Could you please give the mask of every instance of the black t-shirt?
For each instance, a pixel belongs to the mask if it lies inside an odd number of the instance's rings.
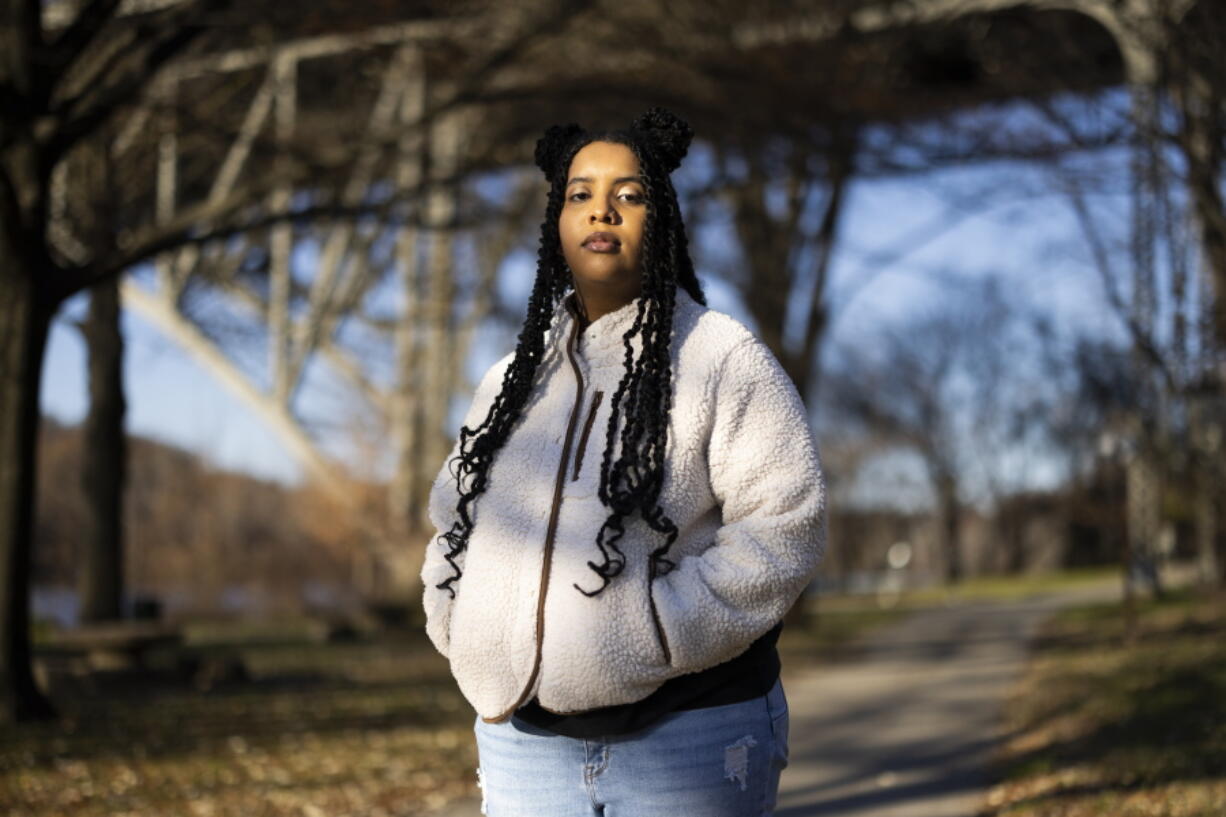
[[[731,704],[766,695],[778,678],[781,667],[776,644],[783,625],[782,620],[735,658],[704,670],[671,678],[646,698],[632,703],[599,708],[573,714],[554,714],[542,708],[535,697],[515,711],[514,716],[537,727],[573,738],[596,738],[626,734],[641,730],[670,712]]]

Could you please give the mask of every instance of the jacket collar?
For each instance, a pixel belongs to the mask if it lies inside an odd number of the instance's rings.
[[[623,365],[625,353],[623,337],[633,326],[638,313],[638,298],[623,306],[603,315],[578,332],[576,339],[576,354],[594,368]],[[578,318],[574,289],[569,289],[555,309],[553,324],[560,350],[564,355],[574,323]],[[683,287],[677,287],[675,296],[674,325],[678,316],[699,306]],[[631,341],[636,357],[641,347],[642,339],[640,332]],[[644,316],[644,321],[653,304],[649,301]]]

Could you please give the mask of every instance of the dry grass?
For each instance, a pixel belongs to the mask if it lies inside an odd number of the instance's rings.
[[[1119,581],[1120,569],[1116,566],[1097,566],[1093,567],[1064,569],[1056,571],[997,576],[979,576],[970,578],[951,586],[937,586],[909,591],[903,595],[902,601],[905,605],[914,606],[982,601],[1007,601],[1023,599],[1030,596],[1075,589],[1108,581]]]
[[[849,657],[853,654],[848,648],[854,644],[856,639],[905,616],[907,611],[900,607],[882,608],[870,597],[822,597],[810,612],[803,626],[785,625],[778,643],[785,686],[790,677],[802,674],[823,665]]]
[[[169,675],[54,676],[53,697],[64,715],[55,723],[0,728],[0,814],[22,817],[178,817],[321,817],[446,814],[454,800],[478,796],[472,710],[457,689],[445,663],[419,633],[372,643],[296,643],[288,629],[278,643],[228,633],[227,642],[212,644],[220,652],[239,655],[252,680],[224,682],[205,692]],[[793,669],[832,657],[839,646],[865,630],[895,618],[900,613],[832,601],[810,627],[786,629],[781,646],[785,667]]]
[[[471,735],[474,714],[455,687],[445,663],[423,640],[376,644],[304,645],[289,649],[245,649],[256,678],[201,691],[165,677],[88,676],[86,681],[58,678],[53,696],[64,715],[58,722],[0,729],[0,814],[29,816],[208,815],[226,817],[419,815],[445,812],[448,802],[475,794],[476,754]]]
[[[1131,647],[1123,645],[1122,618],[1117,604],[1072,609],[1052,620],[1040,640],[1035,659],[1007,705],[1009,739],[999,760],[1003,780],[990,790],[985,815],[1001,817],[1087,817],[1091,815],[1189,817],[1226,815],[1226,601],[1185,591],[1141,607],[1139,640]]]

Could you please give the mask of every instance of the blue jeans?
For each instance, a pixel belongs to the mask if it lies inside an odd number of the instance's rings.
[[[479,756],[478,782],[482,789],[482,813],[494,817],[770,817],[775,806],[781,771],[788,765],[788,707],[782,684],[778,681],[766,695],[733,704],[673,712],[640,731],[625,735],[578,740],[543,730],[514,717],[504,723],[490,724],[477,717],[474,728]]]

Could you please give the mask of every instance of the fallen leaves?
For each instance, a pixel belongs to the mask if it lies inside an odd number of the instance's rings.
[[[1050,622],[1039,642],[1042,646],[1007,704],[1009,737],[998,760],[1004,779],[989,790],[981,815],[996,817],[1150,817],[1203,817],[1226,814],[1226,614],[1220,601],[1191,594],[1146,607],[1141,620],[1142,635],[1135,647],[1123,647],[1119,622],[1109,608],[1071,610]]]
[[[378,656],[374,682],[353,681],[359,670],[351,665],[329,676],[264,677],[256,681],[226,685],[204,692],[154,679],[129,678],[118,687],[93,691],[60,690],[55,700],[66,710],[60,722],[7,728],[0,735],[0,813],[22,817],[162,817],[167,814],[200,817],[402,817],[440,813],[458,799],[476,796],[476,750],[472,732],[474,714],[460,695],[440,659],[423,649],[416,660],[405,661],[402,645],[388,645],[396,656]],[[389,667],[409,667],[398,680]]]

